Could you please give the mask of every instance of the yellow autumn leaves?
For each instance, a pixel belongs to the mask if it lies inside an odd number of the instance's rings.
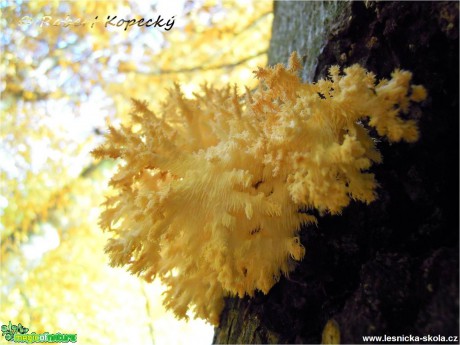
[[[45,331],[77,327],[93,336],[102,335],[110,342],[126,341],[111,329],[115,328],[121,332],[138,332],[137,343],[152,342],[146,328],[159,318],[159,308],[152,308],[152,315],[145,315],[145,303],[152,303],[156,295],[142,296],[136,284],[127,288],[121,281],[124,273],[118,269],[117,274],[100,259],[103,235],[94,235],[100,230],[91,215],[98,212],[98,189],[105,181],[111,162],[94,162],[89,152],[101,139],[107,117],[113,124],[125,120],[130,97],[154,99],[156,104],[164,98],[164,88],[180,80],[189,95],[196,90],[196,86],[206,79],[215,83],[252,81],[246,73],[246,67],[266,63],[272,16],[272,2],[223,1],[183,2],[157,1],[155,6],[143,1],[38,1],[28,2],[8,2],[2,9],[0,19],[2,31],[0,75],[1,107],[0,194],[2,282],[2,306],[0,315],[2,319],[22,322]],[[149,18],[155,14],[164,16],[176,14],[174,27],[168,31],[136,26],[126,30],[97,23],[90,27],[96,16],[116,15],[120,18]],[[68,17],[75,23],[80,18],[88,21],[89,25],[39,25],[46,16],[64,20]],[[135,319],[121,304],[127,299],[120,291],[129,293],[139,307]],[[58,247],[42,246],[42,252],[30,244],[48,240],[49,228]],[[107,301],[101,301],[101,293],[89,293],[96,285],[98,289],[114,288]],[[20,22],[26,15],[33,19],[32,23]],[[100,327],[83,325],[84,319]],[[80,312],[79,307],[84,304],[92,305]],[[61,309],[59,303],[69,302],[69,298],[74,298]]]

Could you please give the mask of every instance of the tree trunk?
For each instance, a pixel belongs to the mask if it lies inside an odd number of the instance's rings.
[[[276,2],[269,58],[269,63],[286,63],[291,51],[298,50],[305,63],[302,77],[307,81],[326,76],[329,65],[348,66],[355,63],[361,64],[380,78],[389,76],[395,68],[413,71],[414,84],[422,84],[428,89],[429,97],[423,104],[414,107],[408,116],[418,120],[421,136],[415,144],[377,142],[385,162],[372,168],[379,183],[378,200],[369,205],[354,202],[339,216],[319,216],[317,227],[305,227],[300,234],[306,249],[306,256],[289,278],[283,277],[266,296],[260,293],[251,299],[228,298],[214,337],[214,343],[321,343],[323,329],[330,319],[333,326],[325,335],[332,337],[338,329],[341,343],[363,343],[363,335],[459,336],[458,274],[459,234],[459,131],[459,87],[458,2]]]

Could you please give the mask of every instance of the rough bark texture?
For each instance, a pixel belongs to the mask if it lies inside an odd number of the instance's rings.
[[[229,298],[214,337],[214,343],[320,343],[323,329],[327,321],[332,319],[337,322],[342,343],[363,343],[362,335],[459,335],[458,261],[459,245],[459,88],[458,2],[361,2],[330,4],[311,2],[276,2],[269,63],[286,62],[291,50],[297,49],[307,62],[303,78],[316,80],[325,76],[328,66],[335,64],[343,66],[359,63],[380,77],[388,77],[395,68],[412,70],[415,83],[424,85],[429,90],[429,97],[421,106],[414,108],[408,116],[419,121],[422,136],[416,144],[379,142],[378,146],[384,157],[384,163],[372,168],[380,184],[378,200],[368,206],[354,202],[339,216],[319,216],[318,228],[308,227],[301,230],[302,241],[308,253],[289,278],[282,278],[267,295],[259,294],[253,299]]]
[[[327,37],[333,27],[334,20],[340,15],[345,16],[351,15],[351,7],[349,2],[340,2],[306,1],[304,2],[275,2],[274,7],[275,16],[273,25],[272,34],[268,56],[268,64],[273,65],[277,63],[283,63],[287,62],[291,52],[296,51],[302,53],[304,67],[302,73],[302,78],[309,81],[313,80],[314,74],[318,59],[320,53],[327,41]]]

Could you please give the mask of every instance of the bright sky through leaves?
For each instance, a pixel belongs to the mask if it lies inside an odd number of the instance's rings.
[[[98,219],[107,189],[108,176],[112,174],[115,162],[93,160],[89,153],[101,140],[108,123],[117,124],[126,120],[131,107],[130,98],[146,99],[153,108],[161,102],[174,82],[180,83],[189,97],[204,81],[219,86],[229,83],[254,87],[256,83],[251,71],[265,64],[271,28],[272,1],[115,1],[1,1],[0,112],[0,200],[1,264],[0,323],[21,323],[32,331],[78,333],[78,342],[84,344],[173,344],[194,342],[211,343],[213,329],[203,321],[179,322],[163,309],[161,294],[164,288],[156,282],[148,284],[123,270],[109,267],[104,248],[107,237],[98,227]],[[160,28],[132,27],[125,31],[117,27],[105,27],[102,20],[90,28],[96,17],[105,18],[109,15],[124,18],[174,18],[174,26],[168,31]],[[64,21],[68,15],[74,23],[78,18],[89,21],[87,26],[40,26],[43,17],[47,16]],[[24,23],[24,16],[31,17]]]

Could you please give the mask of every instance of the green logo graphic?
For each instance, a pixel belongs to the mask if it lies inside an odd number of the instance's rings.
[[[28,332],[30,328],[26,328],[20,323],[16,326],[17,325],[12,325],[11,321],[10,321],[8,326],[4,325],[1,326],[2,336],[4,336],[5,340],[9,341],[13,340],[15,333],[24,334]]]
[[[1,328],[2,334],[5,338],[5,340],[20,343],[65,343],[70,342],[75,343],[77,340],[77,334],[63,334],[59,333],[51,334],[48,332],[38,334],[35,332],[29,333],[31,334],[26,334],[30,329],[25,327],[20,323],[14,326],[10,320],[8,325],[2,325]]]

